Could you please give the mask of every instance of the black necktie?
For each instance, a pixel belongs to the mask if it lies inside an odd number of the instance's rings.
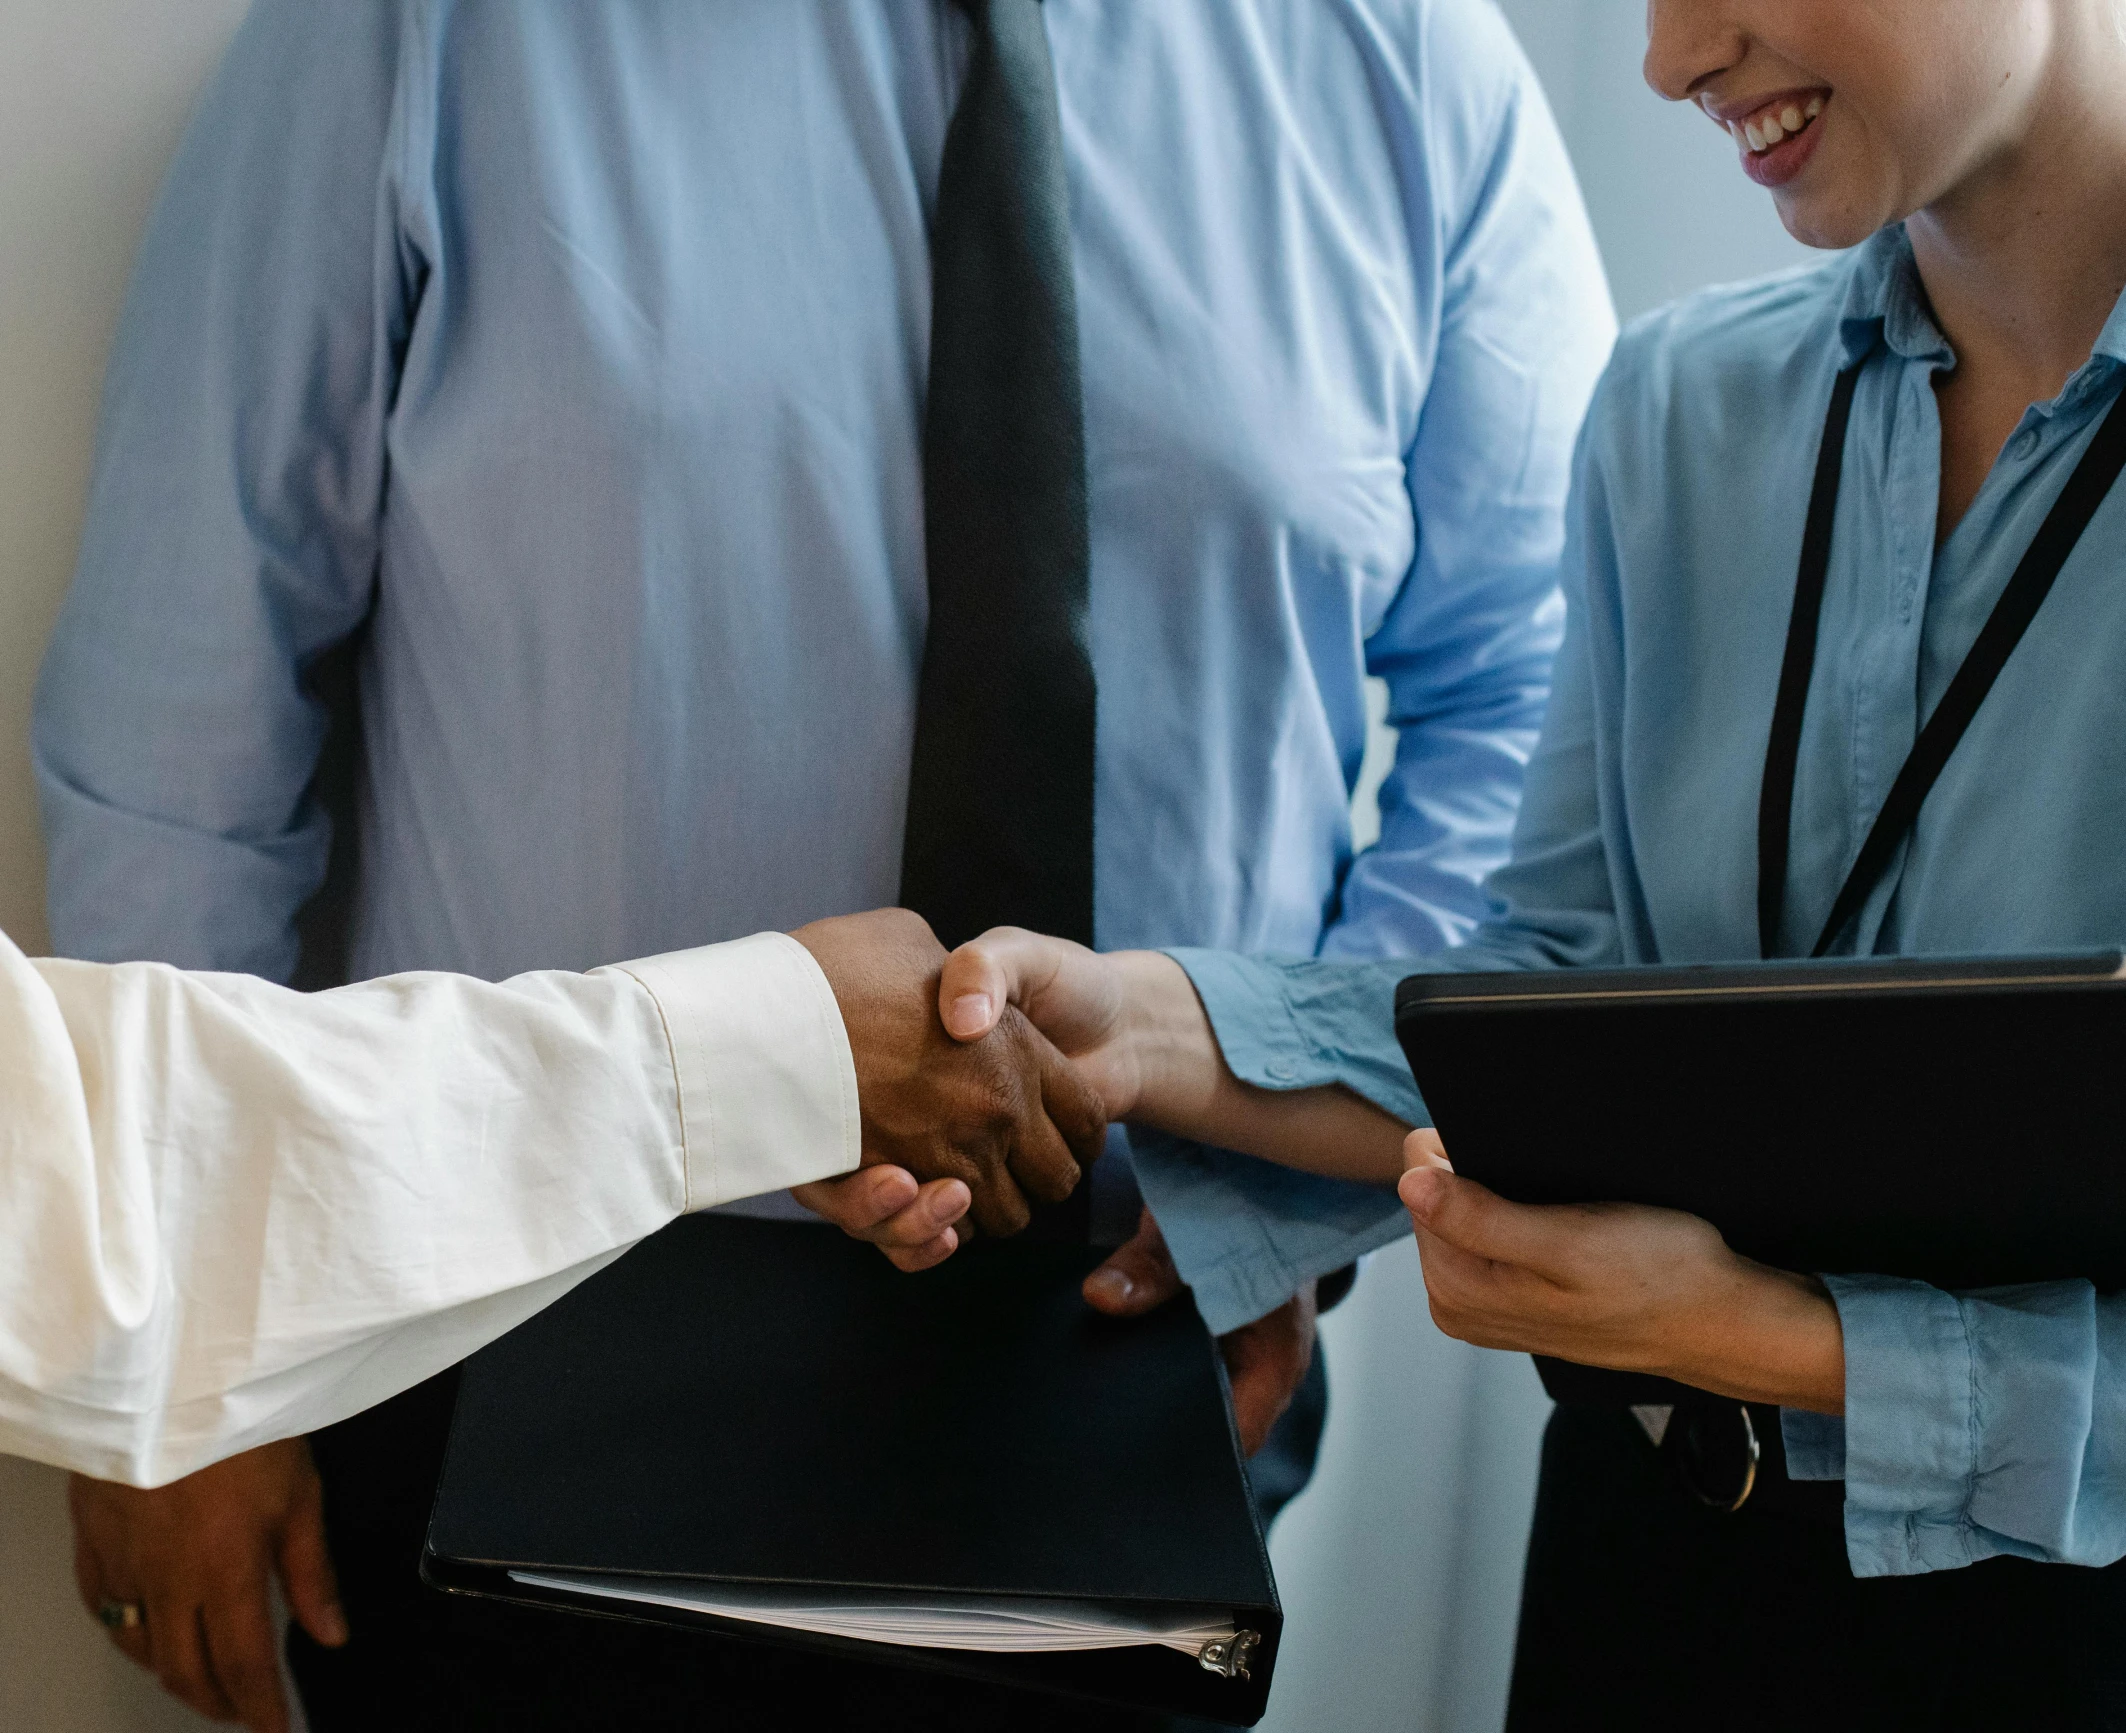
[[[1092,943],[1095,685],[1087,642],[1088,538],[1082,395],[1065,176],[1053,71],[1039,0],[959,0],[973,23],[971,60],[944,147],[932,241],[934,310],[924,446],[929,626],[919,688],[901,896],[952,946],[996,924],[1015,924]]]

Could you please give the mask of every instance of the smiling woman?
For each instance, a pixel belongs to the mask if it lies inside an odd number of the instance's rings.
[[[1500,915],[1443,961],[1470,970],[1718,962],[1807,953],[1820,930],[1836,955],[2035,953],[2115,944],[2126,917],[2126,490],[2110,491],[2126,441],[2126,36],[2115,0],[1653,0],[1648,78],[1723,127],[1797,239],[1853,252],[1816,270],[1699,295],[1637,324],[1622,341],[1583,438],[1567,554],[1568,632],[1510,863],[1489,882]],[[1735,1256],[1704,1222],[1646,1208],[1522,1209],[1459,1177],[1420,1141],[1404,1181],[1437,1322],[1473,1342],[1676,1377],[1702,1392],[1669,1408],[1562,1406],[1549,1426],[1520,1630],[1510,1728],[2112,1728],[2126,1717],[2126,1300],[2076,1280],[1964,1293],[1857,1272],[1773,1271]],[[1427,1118],[1389,1035],[1395,966],[1247,960],[1202,951],[1095,958],[1025,936],[991,936],[947,967],[944,1002],[1015,999],[1097,1069],[1122,1115],[1301,1167],[1376,1171],[1384,1128],[1359,1102],[1410,1125]],[[2004,602],[2040,570],[2049,585],[1944,758],[1915,750]],[[1774,707],[1786,686],[1796,732],[1790,801],[1764,799]],[[1813,659],[1790,657],[1791,623],[1821,581]],[[1891,849],[1862,849],[1901,782]]]

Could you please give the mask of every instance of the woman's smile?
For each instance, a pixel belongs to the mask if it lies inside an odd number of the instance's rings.
[[[1831,100],[1831,91],[1818,88],[1792,90],[1752,102],[1746,107],[1728,107],[1707,99],[1704,104],[1708,114],[1731,134],[1740,152],[1743,169],[1758,184],[1771,188],[1784,185],[1798,175],[1817,149],[1817,124]]]

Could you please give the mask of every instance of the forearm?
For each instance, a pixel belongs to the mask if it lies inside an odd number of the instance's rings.
[[[1392,1185],[1402,1171],[1401,1144],[1409,1126],[1339,1085],[1280,1091],[1244,1084],[1227,1065],[1211,1022],[1186,970],[1162,952],[1126,952],[1110,958],[1122,981],[1125,1001],[1124,1041],[1136,1074],[1135,1092],[1125,1115],[1133,1122],[1319,1175],[1369,1184]]]
[[[196,976],[153,965],[31,964],[0,939],[0,1047],[11,1071],[0,1146],[0,1448],[135,1483],[158,1484],[236,1450],[345,1417],[464,1357],[684,1210],[847,1170],[856,1163],[855,1085],[831,994],[802,950],[778,936],[587,975],[543,974],[495,985],[442,975],[402,976],[308,997],[237,976]]]
[[[1845,1404],[1845,1358],[1840,1318],[1827,1290],[1817,1279],[1738,1260],[1729,1281],[1661,1347],[1660,1362],[1639,1367],[1736,1400],[1830,1415],[1842,1414]]]

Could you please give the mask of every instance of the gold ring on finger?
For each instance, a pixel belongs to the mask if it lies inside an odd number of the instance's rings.
[[[145,1627],[145,1609],[141,1602],[106,1597],[101,1600],[97,1609],[97,1618],[102,1625],[113,1632],[134,1631]]]

